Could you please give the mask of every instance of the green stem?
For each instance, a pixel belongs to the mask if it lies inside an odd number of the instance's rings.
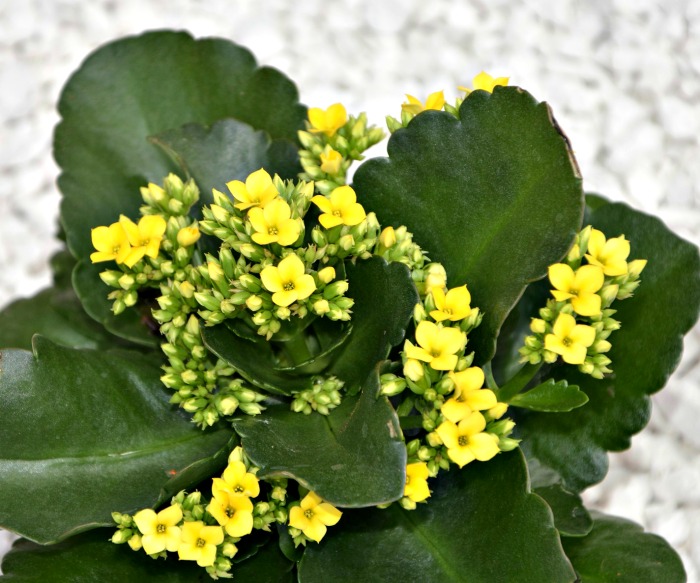
[[[422,416],[412,415],[414,416],[407,416],[399,418],[400,425],[402,430],[405,430],[422,428],[423,424],[423,420]]]
[[[507,403],[524,388],[534,377],[540,369],[543,363],[541,362],[537,364],[526,364],[504,385],[496,392],[497,394],[498,401]]]
[[[495,392],[499,392],[499,388],[497,384],[493,375],[491,362],[487,362],[483,367],[484,372],[487,385],[487,387]]]
[[[296,365],[303,363],[311,359],[312,355],[307,344],[305,334],[301,332],[283,343],[283,348],[286,353],[293,364]]]

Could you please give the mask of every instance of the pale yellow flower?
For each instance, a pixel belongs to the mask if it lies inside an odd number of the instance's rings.
[[[199,566],[204,567],[212,566],[216,560],[217,546],[224,542],[224,532],[221,526],[206,526],[203,521],[184,522],[182,529],[182,539],[178,551],[179,560],[187,560],[196,561]]]
[[[355,226],[362,222],[366,217],[365,211],[361,204],[356,202],[356,192],[349,186],[340,186],[333,190],[328,198],[321,195],[314,196],[311,200],[322,212],[318,220],[324,228],[329,229],[339,225]]]
[[[494,457],[499,451],[497,436],[483,432],[486,426],[485,417],[480,413],[475,411],[457,424],[450,421],[445,421],[435,430],[447,449],[448,457],[457,464],[460,468],[474,460],[486,461]]]
[[[593,265],[585,265],[574,271],[569,265],[560,263],[549,266],[549,280],[556,289],[550,291],[557,301],[571,300],[571,304],[575,312],[583,316],[595,316],[601,312],[602,300],[601,296],[596,293],[602,288],[604,281],[604,273],[600,267]]]
[[[269,266],[263,269],[260,275],[263,285],[268,291],[273,292],[272,301],[279,306],[286,307],[297,301],[308,297],[316,290],[316,285],[312,276],[305,273],[304,263],[293,253],[281,260],[278,266]]]
[[[233,197],[238,201],[234,206],[242,211],[254,207],[263,207],[276,198],[279,194],[273,182],[271,176],[262,168],[249,175],[244,183],[238,180],[234,180],[227,183],[227,186]]]
[[[318,108],[310,108],[308,111],[308,118],[310,125],[309,132],[314,133],[323,133],[330,137],[334,135],[338,130],[346,124],[347,120],[347,113],[345,108],[341,103],[337,103],[330,106],[325,110]]]
[[[165,219],[159,215],[147,215],[142,217],[137,224],[127,217],[121,214],[119,223],[123,226],[132,249],[123,261],[128,267],[132,267],[145,256],[156,258],[159,252],[161,242],[167,226]]]
[[[288,203],[281,198],[276,198],[261,208],[257,207],[249,209],[248,218],[255,231],[252,235],[253,241],[261,245],[276,243],[282,246],[287,246],[296,242],[301,231],[301,219],[291,219],[291,209]]]
[[[109,226],[100,226],[91,230],[92,243],[97,251],[90,254],[91,263],[95,263],[113,260],[120,264],[124,262],[130,253],[131,249],[126,232],[121,223],[115,223]]]
[[[509,77],[501,77],[495,78],[483,71],[482,71],[473,78],[473,89],[461,86],[458,87],[459,90],[464,91],[468,94],[473,90],[483,90],[492,93],[496,86],[507,86],[509,81]]]
[[[425,104],[412,95],[406,94],[407,102],[402,104],[402,110],[414,115],[427,110],[442,110],[445,104],[444,91],[438,91],[430,94],[427,98]]]
[[[301,501],[299,506],[292,507],[289,516],[289,525],[302,531],[307,538],[319,542],[325,535],[327,531],[327,526],[336,525],[342,515],[342,513],[329,503],[323,501],[318,495],[313,492],[309,492]]]
[[[220,491],[227,491],[233,494],[247,496],[253,498],[257,497],[260,492],[259,479],[252,473],[248,472],[245,463],[239,460],[231,460],[223,473],[222,478],[214,478],[212,488],[213,493]]]
[[[152,509],[145,509],[138,512],[132,517],[142,536],[140,541],[146,554],[156,554],[166,550],[170,552],[176,552],[180,544],[181,529],[177,525],[183,518],[182,509],[177,505],[173,505],[162,510],[156,514]]]
[[[492,390],[483,388],[485,377],[483,371],[478,367],[472,367],[459,372],[453,372],[448,375],[455,383],[455,396],[447,400],[441,407],[441,413],[449,421],[457,423],[469,416],[474,411],[488,410],[497,405],[497,398]]]
[[[604,234],[600,231],[595,229],[591,229],[588,242],[587,253],[584,255],[590,264],[600,267],[605,275],[612,276],[618,276],[627,274],[628,268],[626,260],[630,252],[630,245],[629,241],[625,239],[624,235],[614,238],[606,239]]]
[[[429,471],[426,462],[415,462],[407,465],[406,472],[406,482],[404,490],[404,496],[409,498],[412,502],[420,502],[426,500],[430,495],[430,491],[427,482],[429,475]]]
[[[562,313],[557,318],[553,326],[553,333],[545,335],[545,349],[560,355],[564,361],[570,364],[583,364],[587,353],[587,348],[591,346],[595,340],[596,333],[594,328],[586,325],[576,324],[575,318],[568,314]]]
[[[408,358],[427,362],[435,370],[441,370],[450,371],[454,370],[458,360],[457,352],[463,349],[466,343],[466,335],[457,328],[444,327],[425,320],[418,324],[415,335],[419,348],[406,339],[404,350]]]
[[[213,491],[213,497],[208,505],[206,509],[223,528],[229,536],[236,537],[241,537],[251,533],[253,528],[253,505],[250,499],[246,496],[229,492],[222,490]]]
[[[435,320],[439,322],[446,320],[457,321],[468,317],[471,312],[470,302],[471,296],[465,285],[451,289],[445,294],[444,290],[440,287],[431,287],[431,292],[436,309],[430,312],[430,316]]]

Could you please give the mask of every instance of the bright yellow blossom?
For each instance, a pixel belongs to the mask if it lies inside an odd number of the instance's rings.
[[[292,507],[289,516],[289,525],[302,531],[307,538],[319,542],[325,536],[328,526],[336,525],[342,515],[342,513],[329,503],[323,501],[318,495],[313,492],[309,492],[301,501],[299,506]]]
[[[270,175],[262,168],[249,175],[244,183],[238,180],[231,181],[226,184],[233,197],[238,201],[234,206],[241,210],[246,210],[252,207],[263,207],[279,195]]]
[[[457,424],[450,421],[445,421],[435,430],[447,449],[448,457],[457,464],[460,468],[474,460],[486,461],[494,457],[499,451],[497,436],[483,432],[486,426],[485,417],[480,413],[475,411]]]
[[[132,267],[145,256],[157,258],[161,242],[167,226],[165,219],[159,215],[147,215],[142,217],[137,224],[127,217],[121,214],[119,223],[123,226],[132,249],[124,261],[128,267]]]
[[[322,171],[330,175],[335,175],[339,172],[343,158],[341,154],[328,145],[327,144],[320,156],[320,160],[321,164],[320,167]]]
[[[322,212],[318,220],[324,228],[329,229],[341,224],[349,226],[359,225],[367,216],[362,205],[356,202],[356,194],[350,186],[341,186],[334,189],[330,194],[329,199],[321,195],[314,196],[311,200]]]
[[[509,81],[509,77],[501,77],[495,78],[483,71],[482,71],[473,78],[473,90],[482,90],[492,93],[496,86],[507,86]],[[468,94],[471,93],[472,89],[460,86],[457,89],[464,91]]]
[[[426,100],[425,106],[422,102],[412,95],[406,94],[408,102],[401,105],[403,111],[415,115],[427,110],[442,110],[445,104],[445,100],[443,90],[430,94]]]
[[[426,500],[430,495],[430,491],[427,482],[429,475],[429,471],[426,462],[415,462],[407,465],[406,472],[406,482],[404,492],[404,496],[409,498],[412,502],[420,502]]]
[[[241,537],[251,533],[253,526],[253,505],[250,499],[246,496],[221,490],[213,491],[213,497],[208,505],[206,509],[225,530],[228,535],[234,537]]]
[[[435,370],[453,371],[458,361],[457,353],[466,345],[466,335],[457,328],[446,327],[424,320],[419,323],[416,329],[415,336],[420,348],[414,345],[407,339],[405,343],[404,350],[408,358],[427,362]]]
[[[562,313],[557,318],[553,326],[553,333],[545,335],[545,349],[560,355],[566,363],[578,365],[584,363],[588,347],[592,345],[595,339],[596,334],[595,329],[589,326],[577,324],[575,318],[568,314]]]
[[[435,320],[439,322],[446,320],[457,321],[466,318],[471,312],[470,304],[471,296],[465,285],[451,289],[445,294],[444,290],[440,287],[435,287],[431,288],[431,293],[435,304],[436,310],[430,311],[430,316]]]
[[[98,250],[90,255],[91,263],[95,263],[113,260],[120,264],[124,262],[131,250],[127,235],[121,223],[114,223],[108,227],[106,226],[100,226],[91,230],[92,245]]]
[[[201,234],[197,226],[188,226],[190,227],[185,227],[179,230],[177,236],[177,241],[180,246],[184,247],[188,247],[195,244],[200,238]]]
[[[142,535],[141,540],[143,548],[147,554],[155,554],[166,550],[172,552],[176,551],[180,545],[181,529],[177,525],[183,518],[182,509],[177,505],[173,505],[162,510],[156,514],[152,509],[145,509],[138,512],[132,518]]]
[[[330,137],[334,135],[338,130],[346,124],[347,120],[347,113],[345,108],[341,103],[337,103],[330,106],[325,110],[318,108],[310,108],[308,111],[308,117],[310,125],[309,131],[312,133],[323,133]]]
[[[182,539],[178,551],[179,560],[187,560],[196,561],[199,566],[204,567],[212,566],[216,560],[217,546],[223,542],[224,538],[224,530],[219,526],[206,526],[203,521],[184,522],[182,529]]]
[[[556,289],[552,290],[552,294],[557,301],[565,301],[571,298],[571,304],[575,312],[584,316],[595,316],[601,312],[602,298],[596,293],[603,287],[604,279],[603,269],[594,265],[583,265],[575,272],[568,264],[554,264],[549,267],[549,278],[552,284]]]
[[[305,272],[304,263],[294,254],[290,254],[280,261],[279,266],[269,266],[264,268],[260,275],[263,285],[268,291],[273,292],[272,301],[279,306],[286,307],[298,300],[307,298],[315,291],[316,287],[313,277]]]
[[[291,219],[291,209],[288,203],[282,198],[276,198],[270,202],[263,208],[251,208],[248,214],[248,219],[256,232],[252,234],[253,241],[261,245],[276,243],[283,246],[287,246],[296,242],[301,231],[301,219]]]
[[[260,492],[259,480],[255,475],[247,471],[246,464],[239,460],[230,461],[221,478],[214,478],[212,488],[214,495],[218,491],[226,491],[238,495],[242,495],[254,498],[258,496]]]
[[[605,235],[600,231],[595,229],[591,229],[588,242],[587,252],[585,256],[589,263],[602,268],[605,275],[612,276],[626,275],[628,269],[626,260],[630,252],[630,242],[622,236],[606,240]]]
[[[483,388],[485,376],[482,370],[478,367],[471,367],[463,371],[449,373],[449,377],[455,382],[455,395],[444,403],[441,408],[442,415],[451,422],[457,423],[469,416],[474,411],[489,410],[497,404],[497,398],[492,390]]]

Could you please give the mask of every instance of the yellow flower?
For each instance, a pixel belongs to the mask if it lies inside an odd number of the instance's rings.
[[[325,150],[320,155],[320,159],[321,163],[320,167],[322,171],[330,175],[336,175],[339,171],[343,158],[341,154],[326,144]]]
[[[474,460],[486,461],[494,457],[499,452],[498,439],[495,435],[482,432],[486,426],[485,417],[480,413],[475,411],[457,424],[450,421],[445,421],[435,430],[447,449],[448,457],[457,464],[460,468]]]
[[[325,110],[318,108],[310,108],[308,111],[308,117],[310,125],[309,131],[312,133],[323,133],[330,137],[334,135],[338,130],[346,124],[347,120],[347,112],[342,104],[337,103],[330,106]]]
[[[341,224],[349,226],[359,225],[367,216],[362,205],[356,202],[356,195],[353,189],[348,186],[341,186],[334,189],[331,193],[329,199],[321,195],[314,196],[311,200],[324,213],[319,216],[319,221],[325,229],[330,229]]]
[[[132,518],[142,535],[141,540],[143,548],[147,554],[155,554],[166,550],[170,552],[176,551],[180,544],[181,529],[177,525],[183,518],[182,509],[177,505],[173,505],[156,513],[151,509],[145,509],[138,512]]]
[[[188,226],[190,227],[185,227],[179,230],[177,236],[177,240],[178,244],[182,247],[188,247],[195,244],[200,238],[201,234],[197,226]]]
[[[545,349],[560,355],[564,361],[570,364],[580,364],[584,363],[588,347],[592,345],[595,339],[596,334],[595,329],[589,326],[576,324],[575,318],[568,314],[562,313],[557,318],[553,326],[553,333],[545,335]]]
[[[153,258],[157,257],[162,239],[166,229],[167,224],[164,218],[159,215],[146,215],[139,220],[138,225],[122,214],[119,222],[123,227],[132,248],[129,254],[123,262],[129,267],[132,267],[145,256]]]
[[[473,90],[483,90],[492,93],[496,86],[504,86],[508,85],[509,79],[508,77],[501,77],[495,78],[483,71],[482,71],[473,78]],[[469,94],[472,90],[468,88],[460,86],[458,89]]]
[[[196,561],[199,566],[206,567],[213,565],[216,558],[217,546],[224,542],[224,530],[219,526],[205,526],[203,521],[184,522],[182,529],[182,537],[180,545],[178,549],[178,555],[180,560],[187,560]]]
[[[289,525],[302,531],[307,538],[319,542],[325,536],[328,526],[336,525],[342,515],[342,513],[329,503],[323,501],[318,495],[313,492],[309,492],[301,501],[299,506],[292,507],[289,516]]]
[[[127,235],[121,223],[114,223],[108,227],[106,226],[100,226],[91,230],[92,243],[97,251],[89,255],[92,263],[114,260],[118,263],[124,263],[131,250]]]
[[[315,291],[316,287],[313,277],[305,272],[304,263],[294,254],[290,254],[280,261],[279,266],[269,266],[264,268],[260,275],[263,285],[268,291],[273,292],[272,301],[279,306],[286,307],[298,300],[307,298]]]
[[[430,312],[430,316],[435,320],[439,322],[446,320],[457,321],[466,318],[471,313],[471,309],[470,305],[471,297],[466,285],[449,290],[446,295],[442,287],[432,287],[431,292],[435,305],[437,309]]]
[[[406,94],[408,102],[402,104],[402,110],[414,115],[427,110],[440,110],[444,107],[445,101],[443,90],[430,94],[426,100],[425,106],[422,102],[412,95]]]
[[[443,327],[424,320],[417,325],[415,336],[420,347],[414,346],[410,341],[406,340],[404,350],[408,358],[415,359],[428,363],[435,370],[443,370],[450,371],[454,370],[458,360],[456,353],[466,345],[466,335],[457,328]]]
[[[261,245],[276,243],[285,246],[293,244],[298,238],[301,231],[301,220],[291,218],[291,209],[288,203],[281,198],[277,198],[262,208],[251,208],[248,214],[248,219],[256,232],[252,234],[253,241]]]
[[[404,491],[404,496],[409,498],[412,502],[420,502],[426,500],[430,495],[430,491],[428,487],[427,480],[429,476],[428,468],[426,462],[415,462],[417,463],[408,464],[406,470],[406,483]]]
[[[454,373],[449,373],[449,377],[455,382],[455,396],[446,401],[441,408],[441,412],[445,418],[453,423],[457,423],[469,416],[474,411],[480,411],[490,409],[497,405],[497,398],[492,390],[482,388],[485,380],[483,370],[475,366],[460,372]]]
[[[579,268],[575,273],[568,264],[554,264],[549,267],[549,279],[556,289],[552,290],[552,294],[557,301],[565,301],[569,298],[575,312],[584,316],[595,316],[601,312],[602,298],[596,293],[603,287],[604,279],[603,269],[594,265],[586,265]]]
[[[602,268],[605,275],[612,276],[626,275],[628,269],[626,260],[630,252],[630,243],[622,236],[606,240],[605,235],[600,231],[595,229],[591,229],[588,242],[587,252],[585,256],[589,263]]]
[[[229,492],[233,494],[247,496],[253,498],[257,497],[260,492],[260,488],[258,478],[253,474],[248,472],[245,464],[241,461],[237,460],[230,461],[221,478],[214,478],[212,488],[214,494],[219,491]]]
[[[236,201],[240,201],[233,206],[243,211],[252,207],[263,207],[279,195],[270,175],[262,168],[249,175],[244,183],[238,180],[229,181],[226,185]]]
[[[253,528],[253,505],[251,501],[247,496],[233,493],[221,490],[213,491],[213,497],[206,509],[217,521],[225,530],[228,535],[234,537],[241,537],[251,533]]]

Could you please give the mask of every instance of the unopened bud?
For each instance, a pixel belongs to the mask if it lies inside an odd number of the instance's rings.
[[[425,373],[422,363],[415,359],[407,359],[403,367],[404,376],[414,382],[420,381],[423,377]]]
[[[530,327],[531,331],[536,334],[543,334],[546,329],[546,324],[544,320],[536,318],[531,319]]]
[[[322,269],[318,273],[318,277],[321,282],[325,284],[328,284],[335,279],[336,275],[336,271],[331,265]]]

